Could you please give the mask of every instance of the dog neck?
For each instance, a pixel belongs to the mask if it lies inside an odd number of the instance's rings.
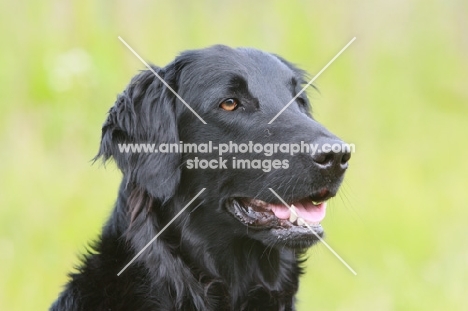
[[[235,309],[245,309],[251,300],[265,299],[278,306],[292,306],[293,297],[298,287],[298,276],[301,272],[298,257],[294,250],[269,247],[260,242],[247,237],[232,237],[232,234],[224,234],[206,226],[201,230],[197,230],[196,224],[191,226],[188,213],[181,215],[162,232],[162,228],[174,217],[174,211],[179,211],[182,203],[174,200],[163,203],[140,188],[129,184],[123,180],[118,199],[112,218],[118,218],[109,222],[121,225],[106,230],[118,234],[118,238],[127,240],[126,247],[130,258],[134,256],[142,249],[159,233],[158,238],[150,244],[128,269],[142,269],[151,275],[147,280],[158,280],[150,286],[156,291],[168,291],[167,296],[173,296],[175,308],[185,308],[187,303],[199,310],[213,309],[220,310],[230,305]],[[161,286],[161,282],[166,282],[165,286]],[[203,209],[203,205],[196,208]]]

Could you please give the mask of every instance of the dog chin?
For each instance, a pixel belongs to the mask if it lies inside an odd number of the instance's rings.
[[[246,198],[233,198],[226,201],[225,205],[230,214],[240,223],[246,227],[246,231],[248,235],[268,245],[275,245],[297,249],[304,249],[311,246],[323,237],[324,231],[320,223],[324,219],[327,205],[326,201],[319,202],[313,201],[308,197],[286,205],[282,204],[269,203],[261,200]]]

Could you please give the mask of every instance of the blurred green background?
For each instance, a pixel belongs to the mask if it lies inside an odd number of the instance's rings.
[[[364,1],[173,1],[70,1],[46,0],[41,1],[5,1],[0,4],[0,29],[2,41],[0,58],[0,310],[45,310],[57,296],[79,254],[85,250],[86,243],[97,236],[114,203],[121,175],[114,165],[103,167],[89,162],[98,150],[101,125],[116,96],[143,66],[116,37],[121,36],[145,59],[158,65],[166,65],[181,51],[221,43],[233,46],[249,46],[280,54],[314,75],[355,35],[358,39],[315,81],[321,93],[309,91],[317,119],[356,148],[345,183],[338,197],[331,201],[324,225],[328,243],[359,273],[355,277],[321,244],[309,251],[306,275],[301,278],[298,310],[468,310],[468,207],[468,56],[468,2],[464,0]]]

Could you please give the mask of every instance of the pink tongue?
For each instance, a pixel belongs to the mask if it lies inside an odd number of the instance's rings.
[[[326,201],[318,205],[313,205],[310,201],[303,200],[292,204],[296,207],[296,211],[297,215],[309,223],[319,222],[323,220],[325,216],[326,212]],[[270,206],[275,216],[281,219],[289,219],[291,213],[288,207],[283,204],[271,204]]]

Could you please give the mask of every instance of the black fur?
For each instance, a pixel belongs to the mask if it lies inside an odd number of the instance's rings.
[[[289,168],[269,171],[228,169],[195,170],[186,168],[186,161],[195,157],[217,159],[218,154],[119,153],[118,143],[204,143],[212,140],[213,145],[230,142],[289,143],[303,141],[313,143],[340,142],[310,116],[308,98],[303,94],[271,126],[266,123],[299,92],[304,83],[303,72],[278,56],[252,49],[234,49],[223,46],[215,46],[207,49],[184,52],[165,68],[152,67],[208,124],[203,124],[151,71],[146,70],[134,77],[124,92],[119,95],[102,128],[102,140],[98,156],[106,160],[113,158],[124,174],[115,208],[103,230],[102,235],[71,279],[50,310],[294,310],[302,252],[315,242],[314,237],[290,234],[280,238],[274,230],[249,228],[226,210],[232,197],[257,198],[267,202],[280,203],[267,188],[272,188],[288,202],[315,196],[329,197],[335,195],[343,177],[343,170],[321,168],[311,156],[303,154],[292,156],[281,154],[275,158],[289,160]],[[163,232],[128,269],[118,276],[119,271],[203,188],[207,188],[202,195]],[[236,98],[240,104],[236,111],[225,111],[218,106],[226,98]],[[267,159],[263,154],[225,154],[228,163],[235,157]]]

